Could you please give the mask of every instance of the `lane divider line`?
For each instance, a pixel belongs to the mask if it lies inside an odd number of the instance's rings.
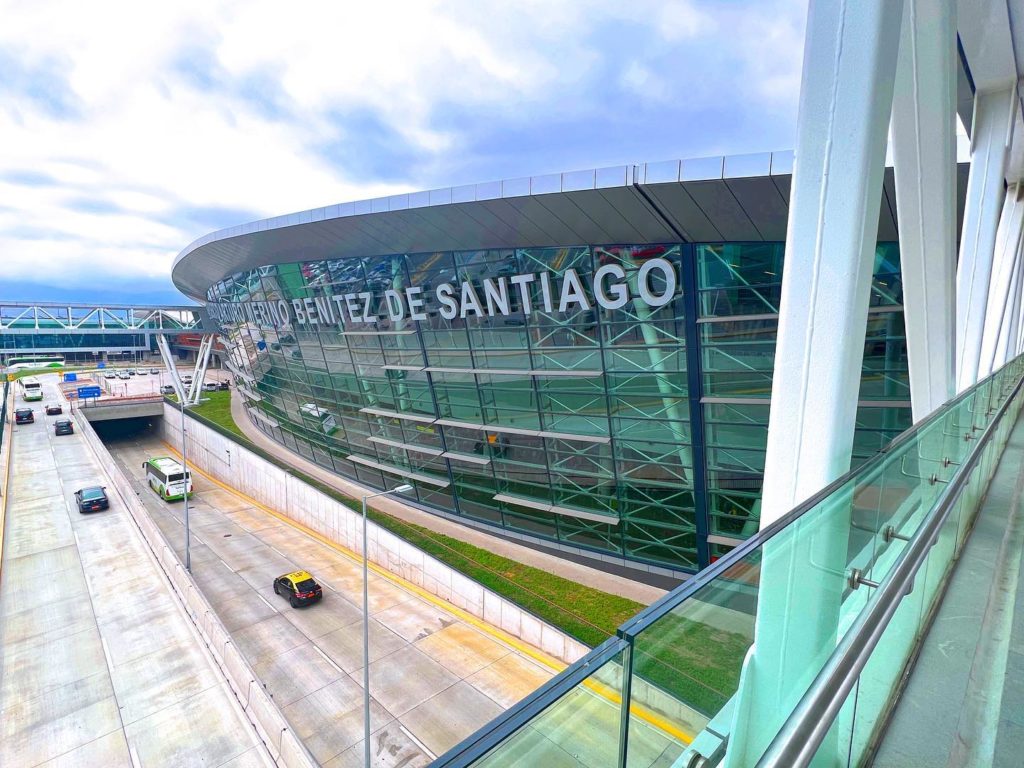
[[[368,565],[369,569],[396,585],[409,591],[435,606],[452,614],[484,633],[549,668],[557,674],[565,669],[568,665],[524,643],[511,635],[393,573],[371,561]],[[311,537],[337,552],[350,561],[361,566],[362,556],[308,527],[272,509],[241,491],[230,486],[194,465],[190,465],[190,469],[220,488],[232,494],[295,529]],[[631,704],[630,711],[632,715],[688,746],[696,736],[684,731],[668,719],[637,704]],[[621,696],[609,687],[589,679],[582,684],[596,694],[616,705],[621,705]],[[164,446],[180,459],[180,452],[168,442],[162,441]]]
[[[410,732],[411,731],[401,724],[399,726],[400,731],[406,735],[413,743],[425,753],[428,757],[432,761],[437,759],[437,755],[432,752],[423,742]]]

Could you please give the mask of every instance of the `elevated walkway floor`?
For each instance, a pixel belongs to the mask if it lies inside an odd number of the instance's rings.
[[[36,423],[14,427],[9,485],[5,481],[6,507],[0,576],[0,766],[27,768],[34,766],[249,766],[274,765],[183,610],[106,474],[78,434],[54,437],[51,418],[35,403]],[[78,513],[73,491],[88,485],[110,485],[111,510],[85,515]],[[53,377],[44,377],[45,403],[60,400]]]
[[[1024,418],[1015,425],[966,544],[902,696],[898,702],[873,764],[879,768],[987,766],[1015,768],[1024,764],[1024,573],[1021,568],[1021,552],[1024,541]]]

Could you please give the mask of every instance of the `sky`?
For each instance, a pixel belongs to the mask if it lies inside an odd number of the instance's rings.
[[[515,0],[268,2],[263,0],[146,2],[0,1],[0,300],[185,302],[168,277],[174,257],[193,240],[213,230],[288,212],[403,192],[629,163],[787,149],[793,145],[807,0]]]

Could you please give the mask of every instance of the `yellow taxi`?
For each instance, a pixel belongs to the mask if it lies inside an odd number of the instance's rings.
[[[309,572],[303,570],[299,570],[281,576],[275,579],[273,586],[275,594],[287,597],[292,607],[295,608],[317,602],[322,599],[322,589]]]

